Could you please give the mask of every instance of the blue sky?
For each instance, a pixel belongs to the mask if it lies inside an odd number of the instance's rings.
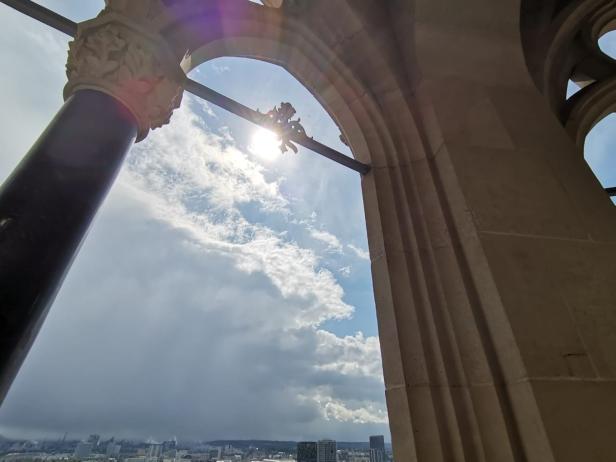
[[[366,440],[370,434],[385,434],[389,440],[359,175],[303,149],[297,154],[260,155],[254,145],[255,126],[186,94],[170,125],[156,131],[133,148],[120,175],[103,206],[0,413],[0,434],[34,436],[92,433],[134,437],[313,439]],[[0,77],[5,107],[2,118],[6,146],[0,161],[0,180],[5,179],[60,106],[68,38],[5,7],[0,8],[0,49],[12,67]],[[280,67],[256,61],[227,58],[205,63],[190,76],[247,105],[265,111],[285,100],[293,103],[309,135],[346,153],[335,125],[309,92]],[[103,1],[50,1],[39,2],[78,22],[96,15]]]

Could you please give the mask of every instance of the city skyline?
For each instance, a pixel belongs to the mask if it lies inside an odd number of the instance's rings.
[[[176,437],[165,441],[133,441],[113,438],[107,439],[98,434],[91,434],[86,438],[79,440],[68,440],[64,437],[53,441],[37,442],[0,440],[0,462],[83,461],[118,462],[251,462],[276,460],[280,461],[313,462],[393,462],[391,445],[380,444],[384,436],[370,436],[366,442],[340,442],[330,439],[302,442],[235,440],[188,442],[178,441]],[[378,452],[373,448],[375,439],[378,441]]]

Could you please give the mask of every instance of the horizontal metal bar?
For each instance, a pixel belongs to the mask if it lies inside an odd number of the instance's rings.
[[[264,114],[254,110],[223,95],[191,79],[187,79],[184,86],[185,90],[210,102],[226,110],[255,124],[265,128],[269,128],[264,119]],[[370,170],[370,166],[362,163],[331,148],[309,137],[297,134],[293,134],[288,138],[292,141],[308,149],[362,174],[367,174]]]
[[[264,123],[263,114],[229,98],[193,80],[187,78],[184,84],[185,90],[257,125],[268,128]],[[77,23],[50,10],[30,0],[0,0],[3,3],[26,15],[31,17],[57,30],[74,37],[77,31]],[[290,140],[314,152],[362,174],[368,173],[371,167],[352,158],[309,137],[298,134],[290,135]]]
[[[24,14],[68,35],[74,37],[77,31],[77,23],[50,10],[30,0],[0,0],[3,3]]]
[[[608,187],[610,188],[605,188],[605,190],[610,197],[615,197],[616,195],[616,187]]]

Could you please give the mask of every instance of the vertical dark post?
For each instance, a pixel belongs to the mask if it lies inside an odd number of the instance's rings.
[[[46,130],[13,173],[0,188],[0,404],[4,398],[42,323],[62,281],[97,211],[115,178],[126,154],[135,140],[138,128],[135,119],[126,107],[110,96],[99,91],[81,90],[70,97]]]

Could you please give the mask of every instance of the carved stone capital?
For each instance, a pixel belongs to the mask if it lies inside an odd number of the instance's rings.
[[[107,6],[96,19],[79,24],[77,37],[69,45],[69,51],[66,69],[68,80],[64,90],[64,99],[68,98],[76,91],[82,89],[94,89],[111,95],[123,103],[134,115],[138,123],[139,131],[137,141],[144,139],[150,130],[157,128],[168,123],[174,109],[180,106],[185,76],[176,57],[160,33],[143,20],[138,21],[133,17],[126,15],[124,9],[113,9],[114,1],[108,1]],[[153,3],[149,0],[144,5]]]

